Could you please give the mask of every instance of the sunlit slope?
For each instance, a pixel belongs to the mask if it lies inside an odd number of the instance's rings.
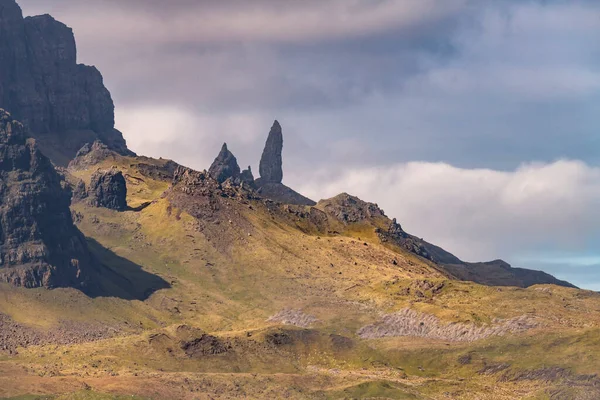
[[[433,262],[402,247],[380,240],[392,221],[359,203],[358,208],[338,208],[343,197],[325,201],[313,208],[282,205],[256,197],[249,191],[200,179],[203,174],[181,169],[167,161],[111,155],[88,161],[65,172],[72,183],[80,179],[87,183],[96,170],[117,167],[127,179],[129,206],[140,210],[120,212],[89,206],[84,200],[72,206],[78,227],[88,238],[92,250],[109,271],[102,279],[108,288],[116,275],[141,289],[133,299],[117,290],[92,299],[75,290],[26,290],[0,286],[0,312],[22,327],[49,332],[59,328],[96,333],[99,326],[114,328],[113,334],[79,338],[71,342],[19,348],[18,355],[0,357],[0,398],[30,394],[72,395],[63,398],[105,398],[106,394],[135,395],[144,398],[365,398],[430,399],[595,398],[600,383],[594,375],[600,371],[594,355],[600,353],[600,296],[595,293],[550,285],[527,288],[483,286],[454,279]],[[156,287],[156,277],[168,287]]]

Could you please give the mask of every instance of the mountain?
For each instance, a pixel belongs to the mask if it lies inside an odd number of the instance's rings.
[[[137,156],[108,137],[89,120],[91,103],[60,109],[54,94],[39,102],[37,95],[17,96],[28,70],[5,69],[5,55],[28,62],[34,35],[21,15],[14,1],[0,0],[1,98],[19,99],[27,124],[0,110],[0,398],[33,399],[283,399],[600,399],[600,294],[578,289],[545,273],[514,268],[502,261],[470,263],[404,230],[398,220],[388,217],[379,206],[346,193],[316,203],[284,185],[284,132],[277,120],[269,131],[256,180],[250,168],[242,172],[232,149],[224,144],[208,171],[197,171],[168,160]],[[75,81],[59,90],[67,104],[81,94],[75,74],[57,79],[45,76],[43,93],[51,93],[57,82]],[[89,141],[71,152],[52,146],[38,147],[36,138],[83,139],[89,133]],[[40,17],[64,34],[45,28],[36,40],[51,46],[72,36],[50,17]],[[69,119],[60,110],[79,116],[85,130],[62,130]],[[36,131],[36,120],[57,122],[61,130]],[[47,149],[59,154],[65,168],[55,167],[43,153]],[[54,47],[59,57],[71,46]]]
[[[23,18],[21,9],[14,0],[0,0],[0,107],[7,110],[25,125],[46,155],[57,165],[66,166],[84,144],[100,140],[114,150],[122,154],[130,154],[121,133],[114,128],[114,105],[109,91],[105,88],[101,74],[95,67],[78,64],[74,35],[70,28],[48,15]]]
[[[25,130],[22,124],[16,121],[4,110],[0,109],[0,281],[7,282],[17,286],[32,287],[83,286],[88,279],[92,261],[84,237],[73,224],[70,209],[70,192],[64,187],[58,174],[50,162],[39,150],[34,140],[27,140]]]

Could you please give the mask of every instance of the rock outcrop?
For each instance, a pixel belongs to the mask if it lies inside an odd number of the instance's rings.
[[[25,126],[14,120],[5,110],[0,110],[0,281],[29,288],[40,287],[59,287],[63,286],[80,287],[85,285],[92,267],[92,258],[87,248],[85,238],[73,224],[70,209],[70,193],[49,160],[38,149],[33,139],[26,139]]]
[[[362,200],[357,197],[345,193],[343,193],[329,200],[324,200],[319,203],[319,207],[328,214],[334,217],[341,222],[345,224],[352,223],[356,223],[377,218],[387,218],[384,213],[377,204],[369,203]]]
[[[92,175],[89,187],[87,191],[88,201],[92,206],[98,207],[102,207],[118,211],[123,211],[127,210],[127,190],[126,181],[121,171],[114,169],[108,170],[99,170]]]
[[[220,152],[216,159],[214,161],[209,170],[209,175],[214,179],[220,183],[224,182],[228,179],[239,180],[241,172],[236,157],[228,150],[226,142],[224,143]]]
[[[282,128],[278,121],[275,121],[268,136],[264,150],[260,162],[260,178],[255,180],[254,186],[259,194],[263,197],[282,203],[294,205],[315,206],[316,202],[296,192],[282,183],[283,178],[282,159],[283,139]]]
[[[254,183],[254,179],[255,181],[251,168],[251,166],[248,166],[248,169],[242,171],[240,175],[240,180],[243,182],[248,184],[252,186]]]
[[[283,179],[282,159],[283,139],[282,128],[278,121],[275,121],[269,133],[263,153],[261,158],[259,171],[262,181],[273,183],[282,183]]]
[[[86,143],[76,154],[75,158],[69,163],[69,169],[79,170],[89,168],[107,159],[116,159],[119,155],[108,148],[109,147],[100,141],[96,141],[92,144]]]
[[[0,107],[10,112],[23,123],[33,137],[37,139],[40,148],[57,165],[66,166],[84,144],[100,140],[110,148],[124,154],[130,154],[121,133],[114,129],[114,105],[110,94],[104,85],[101,73],[94,67],[77,64],[75,39],[71,29],[48,15],[23,18],[21,9],[14,0],[0,0]]]

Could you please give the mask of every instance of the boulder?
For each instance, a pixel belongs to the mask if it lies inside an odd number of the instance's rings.
[[[127,190],[126,181],[121,171],[114,168],[109,170],[99,170],[92,175],[88,191],[87,192],[90,205],[97,207],[102,207],[118,211],[123,211],[127,210]]]

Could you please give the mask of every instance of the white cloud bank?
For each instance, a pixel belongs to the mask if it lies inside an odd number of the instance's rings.
[[[333,179],[321,180],[318,175],[295,188],[314,198],[329,197],[342,192],[349,192],[369,201],[378,202],[391,218],[396,216],[406,230],[442,247],[467,260],[474,261],[488,260],[496,258],[515,259],[518,254],[549,250],[566,252],[586,250],[590,239],[600,234],[600,168],[591,167],[581,162],[563,160],[548,164],[524,164],[516,170],[507,172],[484,169],[460,169],[447,164],[415,162],[390,166],[350,170]]]

